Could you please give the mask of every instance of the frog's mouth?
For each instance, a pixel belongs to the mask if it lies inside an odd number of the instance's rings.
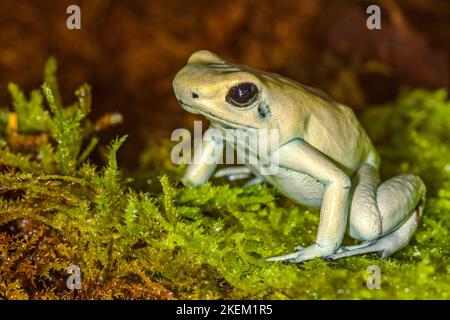
[[[224,127],[227,127],[241,129],[245,130],[246,129],[258,129],[258,128],[248,125],[241,124],[231,121],[222,119],[206,111],[201,111],[187,104],[181,100],[178,100],[182,108],[191,113],[195,114],[199,114],[204,116],[213,122],[218,124]]]

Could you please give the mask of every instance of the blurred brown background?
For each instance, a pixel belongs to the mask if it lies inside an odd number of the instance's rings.
[[[91,0],[87,1],[24,1],[0,0],[0,106],[8,105],[10,100],[6,84],[12,80],[27,90],[38,87],[42,81],[42,68],[47,57],[53,55],[58,59],[60,84],[66,103],[72,102],[74,89],[84,81],[93,85],[95,116],[108,111],[120,111],[126,120],[118,129],[111,129],[110,136],[129,132],[130,136],[121,155],[124,164],[131,168],[136,161],[136,156],[149,139],[169,138],[171,130],[178,127],[192,128],[192,117],[179,107],[172,93],[171,82],[174,75],[196,49],[209,49],[228,59],[244,64],[285,75],[306,84],[322,88],[339,100],[347,103],[358,112],[368,105],[382,103],[393,99],[402,87],[422,87],[429,88],[448,87],[450,2],[446,0],[350,1],[339,0],[269,1],[258,0],[238,1],[213,0],[207,1],[178,0],[126,1]],[[378,4],[382,11],[382,30],[368,30],[366,26],[366,7],[371,4]],[[66,7],[75,3],[81,7],[81,30],[67,30],[66,25]]]

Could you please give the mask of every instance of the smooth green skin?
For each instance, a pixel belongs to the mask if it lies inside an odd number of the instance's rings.
[[[301,204],[320,208],[320,221],[315,243],[306,248],[298,247],[294,253],[268,260],[298,262],[320,257],[335,259],[356,254],[379,252],[386,257],[407,245],[418,224],[426,189],[420,178],[411,174],[398,176],[381,183],[378,172],[379,166],[379,156],[365,131],[350,108],[335,101],[320,90],[308,87],[281,76],[226,62],[210,51],[203,50],[193,53],[187,63],[177,74],[173,82],[174,92],[182,107],[189,112],[203,115],[211,121],[212,127],[220,129],[233,128],[244,129],[277,129],[279,133],[279,147],[270,151],[270,156],[277,159],[279,169],[276,175],[257,177],[270,183],[288,197]],[[225,98],[230,88],[241,82],[252,82],[258,87],[259,97],[252,105],[242,108],[236,107],[228,103]],[[202,160],[190,165],[182,181],[185,185],[196,186],[208,182],[217,166]],[[215,147],[217,140],[204,139],[199,159],[205,159]],[[364,241],[361,245],[344,248],[341,244],[346,230],[351,237]],[[249,170],[232,168],[219,171],[218,176],[244,173]],[[260,166],[246,164],[252,172],[258,172]],[[267,112],[263,118],[259,110],[262,105]],[[194,99],[193,91],[199,96]]]

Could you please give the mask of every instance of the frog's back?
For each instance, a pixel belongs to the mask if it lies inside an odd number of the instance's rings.
[[[341,167],[345,171],[349,174],[353,174],[363,163],[369,163],[378,168],[378,155],[369,137],[351,108],[336,101],[322,92],[318,92],[312,100],[310,106],[310,112],[306,120],[305,131],[302,138],[311,145],[326,155]]]

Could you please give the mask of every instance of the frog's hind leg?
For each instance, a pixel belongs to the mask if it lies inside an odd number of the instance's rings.
[[[341,253],[349,251],[353,251],[365,248],[373,244],[377,240],[373,240],[371,241],[364,241],[358,245],[346,246],[341,245],[336,252],[337,253]]]
[[[420,204],[409,218],[397,229],[389,234],[382,237],[374,241],[369,244],[365,243],[363,245],[345,248],[339,252],[328,257],[325,258],[328,260],[334,260],[351,256],[376,252],[381,253],[381,258],[386,258],[406,246],[412,237],[418,226],[422,208],[424,207]]]
[[[373,166],[363,165],[353,177],[353,189],[349,221],[349,234],[354,238],[365,241],[360,245],[355,247],[343,247],[329,258],[333,259],[372,252],[381,252],[384,258],[406,246],[418,226],[418,218],[422,211],[426,189],[421,179],[413,174],[403,175],[392,178],[381,184],[377,171]]]

